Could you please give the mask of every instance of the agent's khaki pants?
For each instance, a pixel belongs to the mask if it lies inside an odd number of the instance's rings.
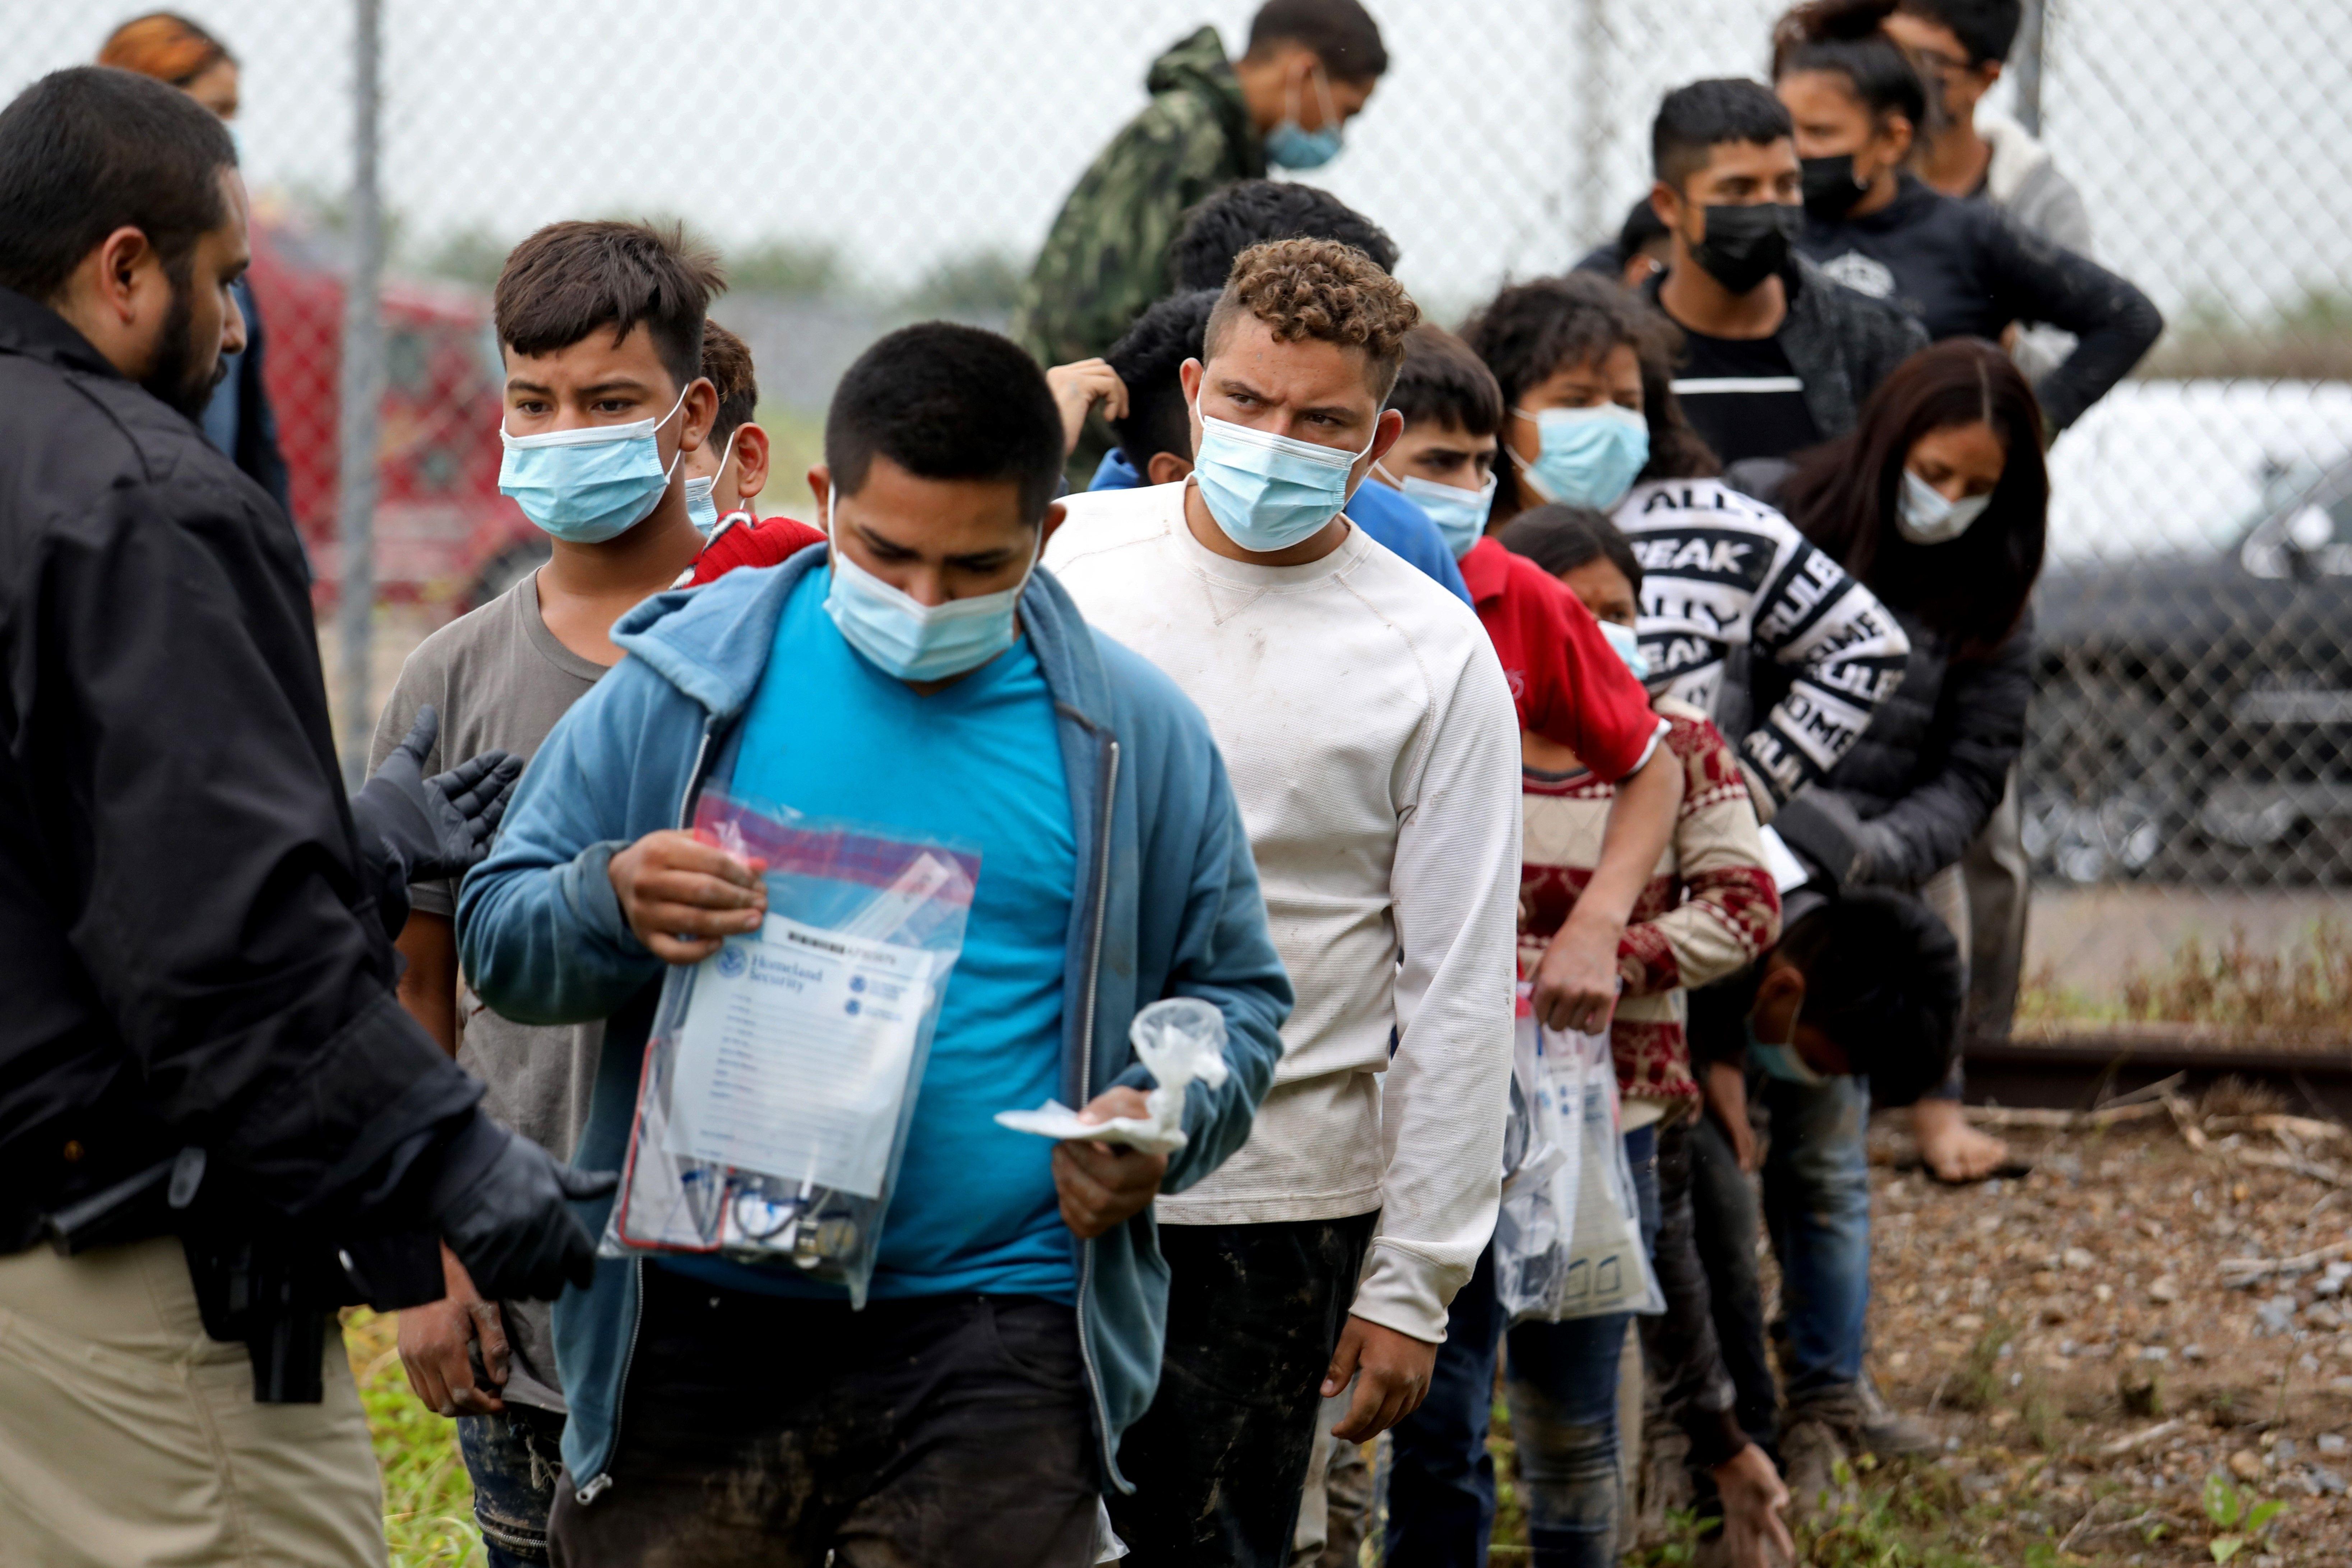
[[[386,1562],[379,1477],[339,1331],[328,1335],[322,1405],[256,1405],[246,1348],[205,1337],[179,1242],[160,1238],[66,1259],[44,1246],[0,1258],[0,1565],[10,1568],[232,1563],[243,1568],[380,1568]]]

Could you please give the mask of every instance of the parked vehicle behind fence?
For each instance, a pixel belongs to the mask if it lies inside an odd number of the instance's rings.
[[[2352,390],[2351,386],[2140,383],[2119,389],[2103,449],[2096,437],[2073,457],[2099,479],[2073,486],[2064,532],[2053,522],[2053,560],[2040,588],[2036,693],[2022,765],[2026,841],[2040,873],[2084,883],[2120,879],[2248,884],[2352,882]],[[2197,431],[2269,428],[2277,438],[2263,456],[2198,449]],[[2309,431],[2260,416],[2265,402],[2324,421]],[[2068,437],[2059,444],[2053,483],[2064,487]],[[2231,504],[2238,521],[2216,527],[2218,504]],[[2233,405],[2234,419],[2215,421],[2209,405]]]
[[[375,579],[380,600],[424,605],[440,619],[488,600],[546,558],[546,543],[516,506],[499,493],[500,375],[487,297],[480,290],[456,283],[387,279],[383,296],[386,365],[374,532]],[[322,609],[337,601],[341,576],[338,526],[340,451],[338,420],[344,285],[327,244],[298,224],[264,219],[253,230],[252,285],[269,333],[266,376],[289,468],[290,509],[312,565],[315,600]]]

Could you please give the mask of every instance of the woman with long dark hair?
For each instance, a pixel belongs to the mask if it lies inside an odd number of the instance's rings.
[[[1904,362],[1866,404],[1855,431],[1801,458],[1779,498],[1790,521],[1906,620],[1925,627],[1959,659],[1982,661],[2014,642],[2045,548],[2048,479],[2042,455],[2039,403],[2014,364],[1993,343],[1956,338],[1921,351]]]
[[[1928,116],[1927,92],[1912,59],[1882,26],[1898,0],[1812,0],[1790,11],[1774,28],[1774,89],[1792,115],[1807,220],[1797,245],[1833,279],[1869,296],[1896,300],[1921,320],[1932,340],[1968,335],[1997,340],[2014,323],[2041,321],[2077,335],[2073,353],[2041,379],[2037,396],[2053,428],[2064,428],[2120,380],[2153,343],[2163,327],[2160,315],[2141,289],[2087,258],[2021,229],[1989,204],[1946,197],[1906,170],[1914,142]]]
[[[2041,407],[2021,372],[1994,343],[1963,337],[1935,344],[1903,362],[1868,399],[1852,434],[1803,455],[1774,499],[1811,541],[1869,588],[1903,626],[1910,649],[1899,686],[1880,704],[1866,731],[1822,782],[1788,802],[1772,826],[1830,883],[1890,887],[1917,892],[1967,945],[1966,892],[1957,863],[1991,815],[2021,745],[2031,679],[2029,599],[2043,559],[2048,494]],[[1861,1373],[1869,1262],[1869,1192],[1863,1134],[1868,1099],[1859,1080],[1766,1079],[1763,1092],[1776,1134],[1765,1168],[1765,1203],[1785,1280],[1787,1406],[1781,1452],[1792,1490],[1801,1497],[1855,1447],[1901,1453],[1927,1439],[1876,1402]],[[1981,1139],[1959,1119],[1958,1065],[1950,1079],[1919,1101],[1915,1128],[1931,1166],[2000,1157],[2000,1150],[1954,1150],[1954,1141]],[[1770,670],[1759,668],[1759,707],[1769,700]],[[1784,1159],[1782,1131],[1800,1133]]]
[[[1832,764],[1868,722],[1882,677],[1900,668],[1905,647],[1891,616],[1777,513],[1723,483],[1715,456],[1684,418],[1670,384],[1682,335],[1673,323],[1605,277],[1581,272],[1508,285],[1466,323],[1461,335],[1496,376],[1507,410],[1490,531],[1542,501],[1609,511],[1640,553],[1644,571],[1637,631],[1652,691],[1711,713],[1729,651],[1743,647],[1795,672],[1785,699],[1743,739],[1739,763],[1760,819]]]

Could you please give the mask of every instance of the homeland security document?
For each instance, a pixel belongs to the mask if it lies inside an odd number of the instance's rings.
[[[771,912],[757,938],[734,938],[701,965],[678,1037],[666,1149],[670,1152],[872,1198],[881,1195],[920,1026],[932,999],[934,976],[953,956],[806,925]]]

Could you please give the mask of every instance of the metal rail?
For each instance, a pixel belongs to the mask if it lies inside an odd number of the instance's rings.
[[[2082,1034],[2048,1039],[1978,1037],[1966,1045],[1967,1097],[1971,1102],[2057,1109],[2087,1109],[2099,1100],[2129,1092],[2176,1073],[2186,1073],[2190,1090],[2230,1075],[2271,1083],[2285,1092],[2297,1108],[2352,1121],[2352,1043],[2232,1045],[2202,1030],[2158,1025],[2095,1035]]]

